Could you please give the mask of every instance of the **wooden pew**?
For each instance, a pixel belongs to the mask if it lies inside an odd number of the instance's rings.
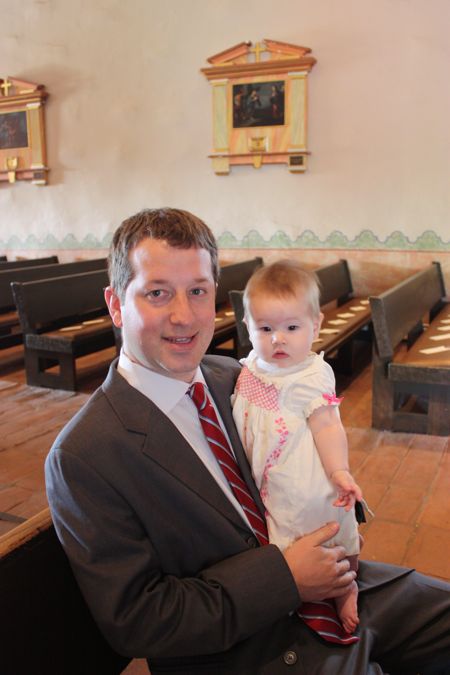
[[[3,617],[1,630],[0,673],[6,675],[119,675],[130,660],[115,653],[107,643],[96,626],[79,590],[64,552],[57,538],[48,508],[0,538],[0,605]]]
[[[351,275],[348,263],[344,258],[335,263],[320,267],[314,271],[318,279],[321,291],[320,296],[321,309],[324,316],[318,341],[313,346],[317,352],[323,351],[327,359],[336,371],[350,375],[363,365],[370,361],[370,347],[372,339],[372,331],[370,305],[368,298],[355,296]]]
[[[115,341],[111,323],[103,296],[103,288],[109,284],[107,269],[78,274],[22,283],[13,281],[12,288],[24,337],[26,378],[29,385],[40,386],[70,390],[76,390],[76,358],[114,345]],[[54,366],[59,366],[55,373]]]
[[[54,255],[53,256],[31,259],[27,259],[12,261],[0,261],[0,270],[3,270],[19,268],[47,265],[55,264],[59,263],[58,256]]]
[[[339,370],[348,373],[354,372],[355,362],[354,342],[358,339],[368,343],[371,338],[371,317],[368,299],[355,297],[347,261],[343,260],[331,265],[321,267],[314,271],[319,281],[321,289],[321,309],[324,315],[324,319],[319,337],[313,344],[313,350],[317,353],[323,351],[327,360],[332,361],[334,367]],[[230,294],[230,300],[234,310],[237,323],[237,331],[241,353],[244,357],[251,350],[251,345],[246,327],[242,320],[244,314],[242,301],[243,291],[232,290]]]
[[[0,267],[0,349],[5,349],[22,342],[22,335],[19,318],[15,305],[11,287],[12,281],[24,282],[91,271],[107,268],[107,258],[102,258],[66,263],[49,264],[40,266],[30,266],[23,268],[15,268],[4,270]]]
[[[255,257],[255,258],[223,266],[220,269],[220,274],[216,297],[216,322],[214,335],[208,350],[209,353],[238,356],[239,349],[239,345],[237,333],[237,327],[233,309],[230,304],[229,292],[234,289],[244,289],[247,282],[255,270],[259,268],[263,263],[262,257]]]
[[[7,260],[7,256],[5,255],[0,255],[0,262],[6,262]]]
[[[444,281],[440,264],[435,262],[428,267],[381,294],[370,298],[375,338],[373,356],[372,426],[379,429],[416,433],[450,435],[450,338],[442,337],[450,333],[450,306],[447,301]]]

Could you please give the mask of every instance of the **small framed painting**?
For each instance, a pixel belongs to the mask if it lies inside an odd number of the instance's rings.
[[[216,174],[228,174],[232,165],[252,164],[256,169],[265,164],[286,164],[291,172],[304,172],[309,151],[306,144],[307,122],[307,76],[316,62],[308,48],[267,39],[253,46],[251,42],[243,42],[209,58],[211,66],[201,70],[212,85],[213,105],[213,150],[210,156]]]
[[[14,183],[18,180],[30,180],[33,184],[41,185],[46,184],[47,180],[46,152],[44,118],[44,105],[47,95],[43,86],[9,77],[0,80],[0,181]]]

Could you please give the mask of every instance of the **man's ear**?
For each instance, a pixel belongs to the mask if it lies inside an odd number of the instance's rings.
[[[318,337],[319,333],[324,317],[323,313],[321,312],[320,312],[318,317],[314,322],[313,324],[314,328],[314,336],[315,340]]]
[[[104,293],[105,301],[107,305],[110,315],[115,326],[119,328],[123,326],[122,325],[121,304],[119,298],[111,286],[105,287]]]

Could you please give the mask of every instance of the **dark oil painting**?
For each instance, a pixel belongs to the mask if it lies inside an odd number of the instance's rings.
[[[19,112],[4,113],[0,115],[0,149],[7,149],[27,147],[28,143],[26,112],[24,111],[17,111]]]
[[[261,126],[266,126],[283,125],[285,118],[285,82],[283,80],[260,83],[240,84],[233,85],[233,127],[237,128]]]

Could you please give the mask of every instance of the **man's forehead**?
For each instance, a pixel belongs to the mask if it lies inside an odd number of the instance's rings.
[[[205,249],[193,246],[188,248],[172,246],[165,240],[146,238],[130,251],[130,261],[135,274],[142,273],[155,279],[161,279],[183,276],[193,276],[199,280],[212,278],[212,262],[210,253]]]

